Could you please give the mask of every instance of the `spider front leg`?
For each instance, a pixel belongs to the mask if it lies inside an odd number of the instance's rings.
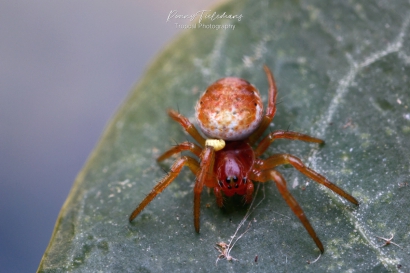
[[[324,252],[324,248],[320,240],[317,236],[316,233],[305,215],[302,209],[294,197],[292,196],[287,188],[286,182],[282,175],[278,171],[269,169],[261,172],[255,173],[251,175],[251,179],[257,181],[261,182],[265,182],[270,180],[274,181],[280,193],[289,206],[293,212],[299,219],[322,253]]]
[[[218,206],[218,207],[222,208],[223,206],[223,196],[222,191],[220,187],[214,187],[213,191],[216,198],[216,202]]]
[[[171,168],[170,172],[160,181],[157,184],[145,198],[132,213],[129,218],[130,222],[137,217],[142,210],[160,193],[176,178],[181,171],[184,166],[188,166],[192,172],[196,175],[199,171],[200,166],[196,160],[192,158],[187,156],[183,156],[183,157],[175,161]]]
[[[200,169],[197,174],[194,189],[194,225],[195,229],[199,234],[200,226],[200,203],[202,190],[204,185],[213,187],[213,186],[217,185],[217,182],[213,172],[214,165],[215,159],[215,149],[211,146],[206,146],[200,156]]]
[[[302,161],[298,158],[292,155],[288,154],[276,154],[265,160],[259,160],[256,164],[255,169],[261,171],[274,168],[274,167],[285,164],[290,164],[300,172],[311,179],[318,183],[323,185],[355,205],[359,205],[359,203],[354,197],[347,193],[342,189],[331,182],[325,177],[321,175],[313,170],[305,166]]]
[[[255,156],[258,157],[264,153],[272,142],[277,139],[283,139],[298,140],[307,142],[311,142],[321,144],[325,143],[324,142],[323,140],[309,136],[310,135],[303,134],[296,132],[280,130],[278,130],[269,134],[260,142],[255,150]]]

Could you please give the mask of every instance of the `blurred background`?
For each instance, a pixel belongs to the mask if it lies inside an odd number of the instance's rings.
[[[171,22],[165,23],[170,10],[177,10],[182,14],[190,14],[202,9],[211,8],[218,1],[194,0],[149,1],[135,0],[74,0],[66,1],[44,0],[36,1],[18,0],[0,2],[0,272],[35,272],[50,239],[56,219],[75,178],[101,135],[105,125],[143,73],[150,61],[180,30]]]

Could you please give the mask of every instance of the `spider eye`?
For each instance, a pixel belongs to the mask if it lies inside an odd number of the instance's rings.
[[[244,185],[245,184],[247,183],[247,178],[245,177],[244,176],[242,180]]]
[[[233,176],[233,180],[236,184],[238,182],[238,178],[235,176]]]
[[[220,187],[223,187],[223,185],[222,181],[218,180],[218,183]]]
[[[227,177],[226,180],[227,183],[230,183],[231,179],[231,177]]]

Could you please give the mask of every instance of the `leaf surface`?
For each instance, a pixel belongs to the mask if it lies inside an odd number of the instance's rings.
[[[106,129],[98,145],[77,178],[59,217],[49,246],[39,267],[39,272],[162,272],[331,272],[359,272],[410,271],[410,221],[408,209],[410,205],[410,90],[410,5],[408,1],[242,1],[229,3],[218,8],[217,13],[243,14],[241,21],[229,19],[206,22],[213,24],[234,24],[236,29],[218,30],[197,28],[187,31],[166,48],[153,63]],[[219,254],[213,247],[219,242],[228,242],[247,212],[240,200],[227,200],[225,209],[219,209],[211,192],[204,191],[202,195],[201,234],[195,234],[192,213],[194,176],[187,169],[130,224],[127,217],[172,164],[172,159],[157,165],[155,158],[174,144],[189,139],[180,127],[166,115],[166,108],[178,108],[181,113],[194,121],[194,105],[200,94],[210,84],[221,77],[236,76],[244,78],[258,87],[266,103],[268,84],[262,69],[265,63],[273,70],[279,90],[278,111],[270,130],[287,128],[324,139],[327,143],[323,147],[294,141],[277,140],[264,156],[286,152],[298,156],[308,165],[359,199],[361,206],[355,207],[287,166],[278,168],[287,180],[291,193],[299,202],[324,245],[325,252],[316,263],[307,264],[318,257],[319,252],[312,240],[276,190],[274,183],[264,183],[255,198],[255,204],[261,202],[238,233],[242,234],[251,222],[248,232],[239,239],[230,253],[237,261],[215,261]],[[388,237],[395,235],[393,241],[401,246],[390,245],[380,248],[384,243],[375,236]]]

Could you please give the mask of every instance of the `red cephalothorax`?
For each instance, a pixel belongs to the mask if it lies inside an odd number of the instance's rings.
[[[218,184],[214,189],[214,192],[222,191],[225,196],[231,196],[235,194],[246,196],[247,201],[252,201],[253,183],[248,180],[251,171],[255,160],[255,156],[251,146],[247,143],[242,141],[233,141],[231,142],[227,142],[225,148],[216,153],[215,158],[215,163],[214,168]],[[222,195],[215,194],[217,198],[218,205],[222,200]],[[246,195],[247,191],[251,191],[249,196]]]
[[[353,197],[318,173],[304,165],[300,159],[290,154],[274,154],[264,160],[259,158],[268,148],[275,139],[283,139],[298,140],[322,144],[323,140],[296,132],[279,130],[271,132],[252,148],[270,124],[276,112],[276,98],[277,94],[275,82],[272,74],[268,67],[263,66],[269,82],[268,108],[263,116],[263,105],[257,89],[246,80],[231,77],[221,79],[209,86],[199,100],[196,106],[196,118],[203,133],[209,138],[205,139],[190,122],[187,118],[173,110],[169,110],[168,114],[184,128],[187,133],[191,135],[198,144],[190,142],[184,142],[173,147],[160,156],[156,161],[162,161],[182,151],[188,151],[200,158],[199,162],[191,156],[183,156],[175,161],[169,173],[158,183],[133,212],[129,218],[130,222],[161,192],[176,178],[184,166],[188,166],[196,177],[194,188],[194,228],[199,233],[200,225],[200,197],[204,186],[213,189],[219,207],[223,207],[223,196],[243,195],[246,203],[251,203],[253,195],[254,182],[262,182],[273,181],[286,202],[301,222],[320,250],[324,252],[324,247],[309,222],[302,209],[287,188],[285,178],[274,168],[280,165],[289,164],[311,179],[323,185],[357,206],[359,202]]]

